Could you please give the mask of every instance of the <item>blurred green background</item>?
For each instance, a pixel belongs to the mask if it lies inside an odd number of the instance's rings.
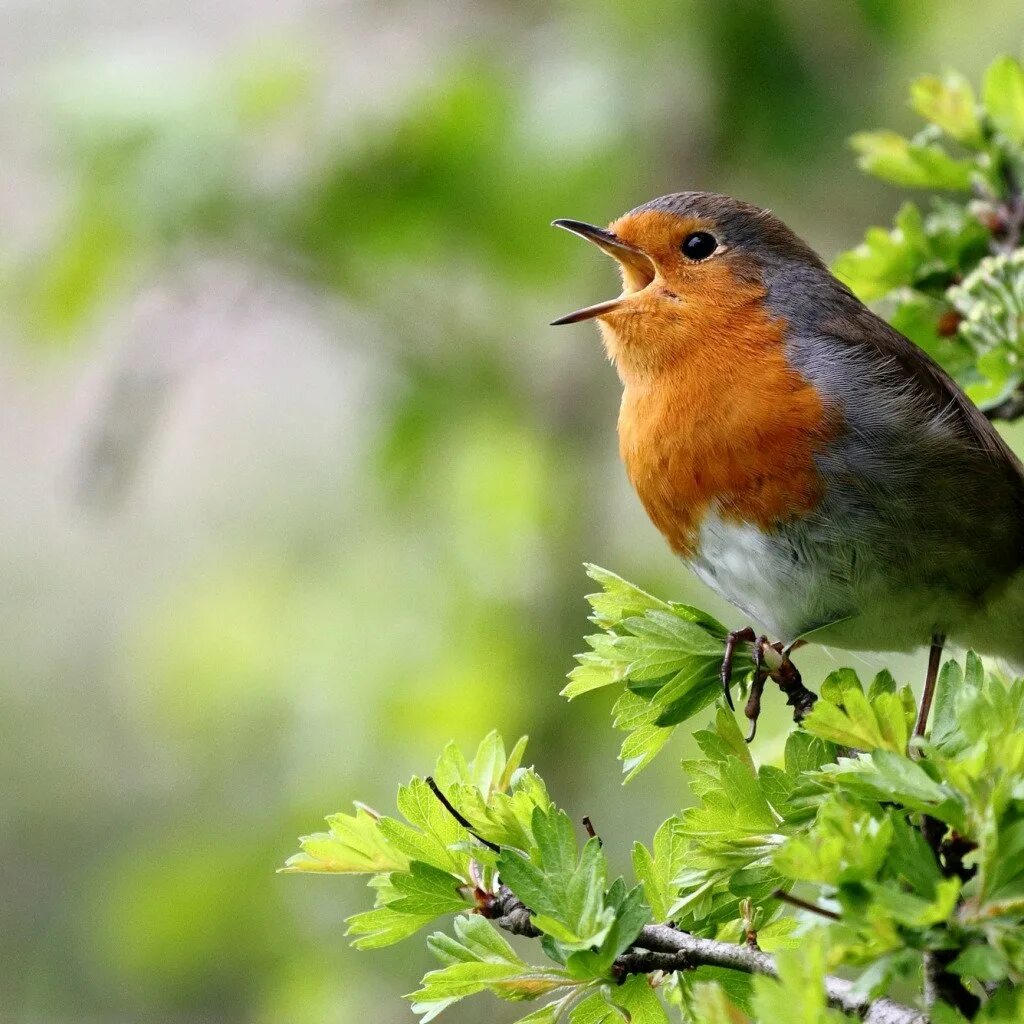
[[[0,481],[0,1020],[15,1022],[327,1022],[411,1020],[399,994],[413,989],[428,961],[421,943],[375,955],[347,949],[342,919],[370,901],[358,880],[275,876],[298,836],[356,797],[387,809],[398,781],[427,770],[448,737],[470,748],[494,724],[510,739],[529,731],[532,756],[572,815],[592,814],[617,861],[685,798],[676,746],[627,789],[620,788],[606,694],[569,707],[556,695],[586,629],[584,559],[739,622],[676,564],[642,513],[617,464],[614,421],[618,390],[591,325],[549,330],[549,318],[613,293],[616,275],[601,256],[547,224],[559,215],[604,222],[653,195],[685,188],[719,189],[771,207],[830,258],[872,223],[888,223],[899,194],[856,173],[844,138],[858,127],[916,127],[902,100],[911,75],[953,65],[974,78],[995,53],[1020,46],[1024,9],[1016,0],[833,0],[388,4],[253,0],[171,5],[153,0],[20,0],[6,6],[0,70],[0,325]],[[769,756],[786,719],[775,699],[757,742]],[[838,661],[827,652],[806,652],[800,663],[810,678]],[[898,663],[915,681],[920,659]]]

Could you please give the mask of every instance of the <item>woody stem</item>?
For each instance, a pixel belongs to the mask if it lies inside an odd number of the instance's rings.
[[[712,966],[749,974],[778,977],[778,970],[773,957],[748,944],[736,944],[694,936],[668,925],[651,925],[644,927],[632,944],[616,961],[613,971],[620,979],[632,974],[691,970],[701,966]],[[885,998],[870,1000],[854,992],[854,982],[827,975],[825,985],[828,1001],[833,1008],[855,1015],[867,1024],[929,1024],[927,1015],[914,1008]],[[506,886],[502,886],[489,906],[480,912],[511,933],[535,937],[539,934],[531,919],[532,915]]]

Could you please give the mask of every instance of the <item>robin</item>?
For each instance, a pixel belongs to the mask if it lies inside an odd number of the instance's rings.
[[[620,452],[629,478],[653,523],[696,574],[775,638],[784,668],[792,649],[808,639],[852,650],[911,651],[931,643],[926,683],[914,735],[923,735],[945,641],[1024,665],[1024,467],[958,385],[928,355],[862,304],[828,269],[815,252],[770,212],[723,195],[682,191],[638,206],[605,229],[575,220],[554,221],[618,260],[622,294],[557,319],[555,325],[595,319],[624,388],[618,422]],[[747,627],[728,636],[721,678],[729,704],[732,652],[738,642],[754,642],[755,680],[746,714],[757,727],[766,637]]]

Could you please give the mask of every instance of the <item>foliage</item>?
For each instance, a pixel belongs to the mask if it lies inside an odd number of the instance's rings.
[[[485,990],[505,1000],[544,1000],[523,1021],[664,1021],[669,1013],[695,1023],[791,1020],[815,1024],[848,1019],[828,1001],[825,975],[839,966],[857,974],[854,990],[867,1000],[920,984],[925,958],[937,955],[963,990],[987,994],[983,1020],[1014,1021],[1021,999],[1015,986],[1024,969],[1024,679],[1007,681],[969,653],[963,666],[950,660],[939,675],[931,735],[910,739],[917,706],[911,690],[883,671],[866,688],[852,669],[840,669],[822,681],[816,707],[789,736],[780,762],[756,764],[732,714],[721,701],[709,724],[694,734],[702,755],[681,765],[694,803],[658,826],[650,848],[637,842],[631,855],[635,881],[610,880],[608,857],[598,837],[582,838],[568,815],[553,805],[535,769],[522,767],[524,739],[508,755],[496,733],[486,737],[471,761],[450,744],[435,765],[433,777],[464,823],[417,777],[398,791],[399,817],[380,816],[363,807],[328,819],[329,832],[306,837],[284,871],[368,873],[377,907],[349,918],[349,933],[362,949],[397,943],[438,918],[455,914],[453,932],[435,932],[427,942],[441,964],[409,998],[426,1021],[457,1001]],[[698,610],[665,602],[592,565],[601,590],[589,599],[600,628],[565,688],[569,698],[609,684],[647,709],[647,761],[679,724],[701,713],[718,695],[716,674],[704,664],[722,660],[724,630]],[[683,972],[623,979],[623,965],[643,953],[645,925],[671,921],[679,933],[740,945],[753,933],[761,950],[777,955],[775,978],[710,965]],[[508,892],[530,913],[531,934],[539,937],[540,962],[519,956],[500,933],[507,907]],[[787,894],[795,887],[811,910],[792,911]],[[934,1021],[958,1021],[957,1007],[937,1007]],[[695,685],[700,695],[679,704]]]
[[[921,76],[910,85],[911,106],[928,123],[910,140],[891,131],[860,132],[851,139],[864,171],[898,185],[953,194],[929,197],[925,206],[907,201],[896,214],[892,230],[870,227],[861,245],[839,256],[833,269],[864,301],[881,300],[892,323],[945,366],[984,409],[996,406],[1024,382],[1024,269],[1019,248],[1024,212],[1020,191],[1024,176],[1024,65],[1007,55],[994,61],[985,73],[979,98],[969,81],[957,73]]]

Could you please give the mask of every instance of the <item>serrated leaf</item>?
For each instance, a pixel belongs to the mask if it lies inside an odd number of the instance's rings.
[[[865,302],[871,302],[913,282],[917,266],[924,255],[898,226],[891,232],[881,227],[872,227],[867,230],[861,244],[837,257],[833,265],[833,272]],[[909,226],[915,218],[919,222],[921,218],[920,211],[911,202],[902,207],[898,220],[902,217],[904,224]]]
[[[719,983],[711,982],[702,982],[694,986],[692,1003],[696,1018],[703,1024],[751,1024],[749,1017],[729,999]]]
[[[832,744],[811,735],[803,730],[790,734],[786,741],[785,754],[785,771],[797,781],[807,773],[819,770],[821,766],[834,760],[835,752]]]
[[[580,950],[601,944],[615,919],[615,910],[605,905],[606,863],[598,839],[589,839],[578,856],[573,824],[564,812],[556,810],[546,812],[538,808],[533,812],[532,829],[536,845],[534,861],[515,851],[503,851],[498,860],[499,871],[504,882],[534,913],[533,924],[569,951]]]
[[[875,879],[886,860],[893,833],[893,823],[887,818],[878,819],[868,810],[850,807],[833,799],[823,804],[813,825],[808,831],[795,835],[774,853],[773,864],[778,871],[793,882],[813,882],[831,886],[852,883],[861,883]]]
[[[775,957],[779,975],[778,979],[761,976],[754,977],[754,1005],[756,1019],[766,1022],[784,1021],[788,1024],[836,1024],[853,1020],[828,1008],[824,987],[826,968],[824,941],[819,932],[809,935],[799,950],[784,950]]]
[[[964,827],[964,809],[961,797],[955,790],[932,779],[921,765],[905,756],[884,750],[876,750],[870,756],[853,759],[841,758],[838,764],[824,766],[815,778],[831,786],[836,786],[849,795],[869,801],[899,804],[910,810],[927,813],[959,829]]]
[[[407,872],[396,872],[391,875],[391,883],[396,896],[388,905],[394,911],[418,916],[423,915],[434,917],[468,908],[469,901],[458,892],[461,880],[432,865],[412,861]]]
[[[653,723],[661,728],[668,728],[690,719],[714,702],[722,692],[719,674],[721,659],[721,654],[717,658],[692,660],[671,680],[654,695],[652,703],[659,711]]]
[[[484,961],[525,965],[508,942],[493,925],[484,918],[477,915],[459,915],[453,919],[454,937],[438,931],[427,939],[428,948],[444,963],[452,963],[462,961]]]
[[[406,822],[385,816],[378,823],[378,828],[386,840],[409,857],[456,874],[466,873],[469,858],[465,852],[453,848],[470,840],[469,834],[447,811],[422,779],[413,778],[408,785],[400,788],[396,802]]]
[[[372,873],[405,870],[409,863],[408,857],[385,838],[379,830],[377,817],[360,806],[354,815],[339,813],[326,818],[330,829],[327,833],[317,833],[299,838],[301,851],[287,860],[281,872]]]
[[[609,990],[610,999],[625,1011],[630,1024],[668,1024],[668,1017],[664,1007],[645,975],[633,975],[622,984]]]
[[[629,947],[637,937],[644,926],[650,922],[650,912],[643,899],[642,889],[638,886],[628,892],[623,881],[618,879],[606,895],[605,903],[614,913],[613,923],[598,948],[572,952],[565,964],[572,977],[585,981],[596,980],[609,980],[615,959]]]
[[[963,674],[958,663],[954,661],[948,661],[942,666],[937,680],[934,698],[932,723],[930,739],[938,745],[947,744],[958,732],[956,709],[956,699],[963,683]]]
[[[962,976],[976,978],[982,981],[996,982],[1005,979],[1009,972],[1009,965],[1004,955],[992,945],[972,945],[962,951],[948,968],[951,973]]]
[[[606,1000],[602,994],[595,992],[588,996],[575,1007],[570,1014],[569,1019],[570,1024],[619,1024],[625,1020],[623,1014]]]
[[[566,984],[566,978],[561,972],[512,964],[481,962],[457,962],[428,973],[423,979],[421,988],[407,997],[413,1002],[412,1008],[425,1024],[451,1005],[465,997],[487,990],[503,999],[517,1001],[533,999],[548,993]]]
[[[857,132],[849,141],[860,156],[857,164],[866,172],[900,185],[919,188],[970,191],[974,166],[970,161],[953,158],[938,145],[915,143],[892,131]]]
[[[686,841],[678,818],[673,817],[664,822],[655,833],[652,853],[639,843],[634,844],[632,860],[635,874],[641,884],[655,922],[664,922],[669,919],[671,907],[675,900],[677,888],[675,882],[685,865]]]
[[[352,943],[354,948],[363,950],[382,948],[396,943],[414,934],[436,918],[433,914],[411,915],[394,910],[388,906],[383,906],[348,917],[346,936],[356,936]]]
[[[649,611],[668,611],[670,606],[665,602],[649,594],[610,571],[592,564],[585,564],[587,575],[602,587],[602,592],[586,596],[594,612],[594,621],[603,628],[612,628],[626,618],[644,614]]]
[[[913,108],[925,119],[939,126],[952,138],[969,146],[980,146],[984,142],[977,113],[974,92],[969,81],[961,73],[949,72],[941,78],[934,75],[921,76],[912,82],[910,91]]]
[[[659,713],[659,709],[646,700],[627,690],[621,694],[613,707],[613,727],[630,733],[621,745],[619,756],[626,776],[625,781],[630,781],[653,760],[672,734],[674,727],[664,728],[653,724]]]
[[[899,696],[886,692],[880,693],[870,702],[858,686],[842,687],[837,683],[826,698],[824,687],[821,697],[803,723],[809,733],[839,745],[866,751],[882,749],[902,754],[909,738],[909,725],[905,708]]]
[[[1024,69],[1018,61],[1009,56],[1001,56],[990,65],[985,74],[982,92],[984,106],[995,127],[1014,142],[1024,143]]]

